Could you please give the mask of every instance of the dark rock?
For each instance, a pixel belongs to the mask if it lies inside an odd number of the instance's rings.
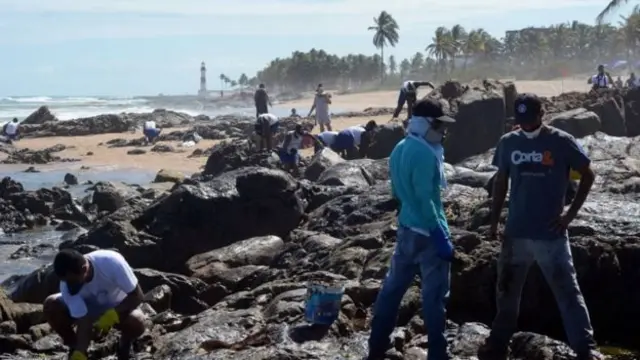
[[[567,132],[577,138],[581,138],[586,136],[595,134],[601,128],[600,119],[595,113],[582,108],[580,108],[557,114],[553,114],[548,124]]]
[[[78,185],[78,180],[76,176],[72,174],[68,173],[64,175],[64,182],[68,185]]]
[[[58,119],[52,114],[47,106],[44,105],[40,107],[21,122],[21,125],[37,125],[42,124],[46,122],[53,121],[58,121]]]

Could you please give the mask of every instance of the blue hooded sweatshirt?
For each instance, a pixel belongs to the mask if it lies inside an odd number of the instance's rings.
[[[395,146],[390,157],[389,164],[392,192],[394,197],[399,200],[401,207],[399,218],[400,224],[426,235],[439,224],[449,234],[446,217],[441,199],[441,189],[447,186],[443,179],[443,161],[437,157],[438,151],[426,142],[423,137],[429,127],[423,125],[426,119],[413,117],[410,121],[407,131],[409,135]]]

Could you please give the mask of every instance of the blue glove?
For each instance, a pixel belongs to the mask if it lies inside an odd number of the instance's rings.
[[[449,236],[449,235],[441,225],[437,225],[434,229],[430,231],[430,236],[431,240],[435,243],[437,254],[441,259],[448,261],[452,261],[453,258],[454,248]]]

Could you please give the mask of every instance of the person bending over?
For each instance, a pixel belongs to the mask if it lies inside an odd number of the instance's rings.
[[[396,108],[393,114],[392,120],[397,118],[402,110],[402,109],[406,102],[407,108],[407,119],[411,118],[412,114],[412,108],[415,103],[417,99],[417,89],[422,86],[427,86],[433,89],[435,88],[431,82],[425,81],[414,81],[410,80],[404,82],[400,90]]]
[[[298,166],[300,158],[300,154],[299,153],[305,139],[309,139],[309,141],[313,142],[315,146],[322,146],[317,139],[306,131],[303,130],[302,126],[298,123],[293,131],[289,131],[286,135],[282,145],[279,151],[279,157],[285,171],[290,172],[295,176],[299,176],[299,170]]]
[[[12,122],[5,123],[3,131],[6,137],[9,141],[14,141],[18,139],[19,133],[19,122],[17,118],[13,118]]]
[[[337,134],[333,143],[331,149],[346,159],[356,159],[358,156],[362,157],[366,154],[361,153],[359,149],[363,136],[367,136],[365,133],[373,132],[377,128],[377,124],[373,119],[364,126],[355,126],[349,127],[341,131]]]
[[[501,252],[498,259],[498,273],[496,297],[497,310],[490,335],[479,351],[478,358],[482,360],[507,359],[509,342],[517,327],[521,295],[531,264],[537,262],[556,299],[570,345],[577,355],[577,360],[588,360],[599,359],[587,308],[577,280],[567,230],[568,226],[576,216],[586,199],[594,181],[595,176],[590,166],[590,159],[574,137],[564,131],[541,123],[544,113],[542,102],[535,94],[524,94],[517,96],[514,106],[516,123],[521,127],[502,136],[496,147],[493,163],[498,169],[494,182],[490,230],[490,237],[497,239],[499,220],[510,181],[511,185],[508,216],[502,237]],[[566,193],[571,177],[571,168],[580,174],[577,192],[568,210],[564,212]]]
[[[279,128],[279,118],[274,115],[269,113],[265,113],[258,116],[254,129],[260,140],[259,145],[260,151],[263,151],[266,147],[266,150],[271,151],[273,146],[272,145],[274,136],[277,132]]]
[[[87,351],[94,333],[103,336],[113,328],[118,328],[121,332],[117,353],[118,360],[129,360],[132,342],[145,332],[144,315],[138,307],[142,302],[143,294],[137,279],[132,269],[120,253],[109,250],[97,250],[84,255],[74,250],[66,249],[61,251],[54,257],[53,268],[60,281],[60,292],[46,298],[43,305],[44,316],[51,327],[62,339],[64,343],[70,350],[69,360],[87,360]]]
[[[157,129],[156,125],[156,121],[151,120],[144,122],[143,129],[143,134],[145,137],[145,142],[153,144],[161,133],[161,129]]]

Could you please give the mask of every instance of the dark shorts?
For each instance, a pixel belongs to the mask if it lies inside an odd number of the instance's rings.
[[[161,129],[153,128],[151,129],[144,129],[143,131],[143,135],[151,140],[159,136]]]
[[[278,153],[280,160],[283,164],[296,164],[298,163],[299,155],[298,153],[292,154],[284,149],[280,149]]]
[[[262,136],[262,124],[259,122],[258,122],[254,125],[254,129],[257,135]],[[272,135],[273,135],[278,132],[279,126],[279,122],[276,122],[276,123],[272,125],[269,127]]]
[[[334,143],[332,147],[335,151],[344,151],[352,149],[355,145],[355,139],[352,133],[348,131],[341,131],[336,137]]]

